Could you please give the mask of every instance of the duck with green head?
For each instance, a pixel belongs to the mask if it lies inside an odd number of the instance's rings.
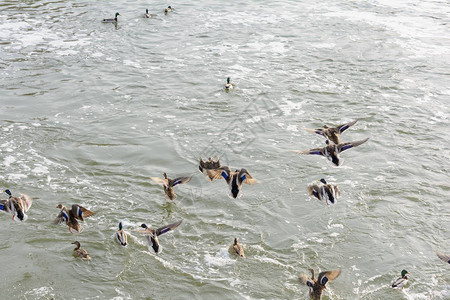
[[[392,285],[390,286],[393,288],[401,288],[405,286],[408,281],[408,279],[407,275],[411,273],[407,272],[409,271],[403,270],[401,272],[401,277],[400,277],[393,281]]]
[[[144,15],[145,18],[151,18],[151,16],[148,9],[146,9],[146,13]]]
[[[12,213],[13,215],[12,219],[16,221],[26,221],[28,217],[25,213],[29,210],[32,204],[32,199],[28,195],[22,194],[18,197],[12,196],[11,190],[7,189],[3,191],[10,196],[8,200],[0,200],[0,210]]]
[[[230,77],[227,77],[227,83],[225,85],[225,90],[228,91],[234,88],[233,84],[230,82]]]
[[[164,11],[165,15],[166,14],[173,11],[173,8],[170,6],[168,6]]]
[[[117,12],[116,11],[115,18],[107,19],[103,19],[103,21],[101,22],[106,23],[114,23],[118,21],[118,18],[117,18],[120,14]]]
[[[116,240],[121,246],[126,247],[127,245],[127,235],[123,228],[122,222],[119,222],[119,229],[115,234],[115,238]]]

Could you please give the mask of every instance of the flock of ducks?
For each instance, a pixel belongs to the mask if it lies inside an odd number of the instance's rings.
[[[357,120],[333,127],[324,126],[317,129],[303,128],[308,131],[326,137],[326,146],[305,150],[293,150],[293,152],[306,155],[317,155],[324,156],[336,166],[343,165],[339,155],[344,151],[364,144],[369,138],[352,142],[342,142],[340,135],[357,122]],[[200,158],[198,168],[210,182],[223,178],[228,186],[230,198],[240,198],[243,183],[251,185],[257,182],[245,168],[232,170],[229,166],[221,166],[220,158],[204,160]],[[65,223],[71,233],[76,232],[81,233],[83,229],[79,222],[95,213],[77,204],[73,204],[70,209],[60,204],[56,208],[61,210],[54,221],[55,225]],[[326,284],[336,279],[341,273],[340,269],[320,272],[316,279],[314,269],[309,269],[311,276],[304,274],[299,275],[299,281],[309,287],[309,297],[315,300],[321,300],[323,290],[326,288]],[[26,221],[28,217],[26,213],[32,205],[32,199],[28,196],[23,194],[19,197],[14,197],[9,189],[3,191],[10,197],[6,199],[0,199],[0,210],[13,214],[12,219],[16,221]],[[337,185],[329,184],[325,179],[320,178],[321,185],[311,184],[306,187],[309,194],[320,200],[325,200],[326,204],[335,204],[340,195],[340,190]],[[177,228],[183,221],[182,220],[156,229],[150,228],[145,224],[141,224],[139,232],[145,236],[149,247],[156,253],[160,253],[162,249],[158,237]],[[178,177],[171,179],[164,173],[164,178],[156,177],[149,177],[152,181],[163,186],[166,199],[173,200],[177,197],[174,191],[176,185],[188,183],[192,177]],[[123,224],[119,221],[119,228],[114,235],[116,242],[123,247],[127,246],[127,234],[123,229]],[[238,242],[237,236],[228,251],[234,256],[245,258],[244,248]],[[392,282],[391,288],[401,288],[405,286],[408,280],[409,271],[401,270],[401,276]],[[76,246],[73,251],[74,256],[87,260],[91,259],[87,251],[82,249],[79,240],[72,243]],[[444,262],[450,264],[450,256],[437,251],[437,256]],[[119,15],[118,11],[112,19],[103,19],[103,23],[117,23]],[[227,92],[234,88],[229,76],[224,87]],[[169,6],[163,10],[165,14],[173,11],[173,7]],[[151,18],[151,13],[146,9],[144,18]]]
[[[199,159],[198,170],[211,182],[223,178],[229,189],[229,197],[234,199],[242,196],[242,188],[243,182],[250,185],[257,182],[245,168],[232,170],[229,166],[221,166],[220,160],[217,156],[215,160],[211,158],[207,160]],[[309,131],[323,136],[327,138],[325,147],[301,151],[293,151],[302,154],[319,154],[327,158],[337,166],[343,164],[338,155],[343,151],[355,147],[367,142],[368,138],[354,142],[341,142],[340,135],[358,121],[354,121],[334,127],[327,127],[312,129],[304,128]],[[53,224],[66,224],[71,233],[75,232],[80,233],[84,230],[79,223],[95,213],[78,204],[73,204],[69,209],[61,204],[57,205],[60,210]],[[320,300],[327,283],[336,279],[341,273],[340,269],[320,272],[316,279],[314,269],[310,269],[311,276],[304,274],[299,275],[299,281],[308,287],[310,298]],[[32,198],[23,194],[18,197],[13,196],[10,189],[3,190],[10,197],[6,199],[0,199],[0,210],[12,214],[15,221],[26,221],[28,217],[26,214],[32,205]],[[335,204],[340,195],[340,190],[337,185],[329,184],[325,179],[320,178],[321,185],[311,184],[306,187],[309,194],[320,200],[325,200],[326,204]],[[156,253],[160,253],[162,249],[158,237],[163,234],[174,230],[183,222],[180,221],[157,228],[150,228],[145,224],[141,224],[138,231],[146,237],[149,247]],[[188,183],[192,177],[177,177],[171,180],[165,172],[164,178],[156,177],[149,177],[152,181],[163,186],[164,193],[167,200],[173,200],[177,197],[173,189],[176,185]],[[235,257],[246,258],[244,251],[236,236],[228,251]],[[119,227],[114,236],[117,243],[123,247],[127,246],[127,234],[123,229],[123,225],[120,221]],[[403,288],[408,281],[408,271],[402,269],[401,276],[392,282],[391,288]],[[91,259],[87,251],[82,249],[79,240],[72,243],[76,246],[73,251],[74,256],[87,260]],[[436,251],[437,256],[444,262],[450,264],[450,255]],[[227,85],[231,83],[228,77]]]

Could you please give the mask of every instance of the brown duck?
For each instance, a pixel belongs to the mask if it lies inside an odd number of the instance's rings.
[[[28,217],[25,213],[29,210],[32,204],[32,199],[27,195],[23,194],[19,197],[12,196],[12,194],[9,189],[3,191],[9,195],[9,200],[0,200],[0,210],[12,213],[13,215],[12,220],[26,221]]]
[[[322,293],[325,288],[327,283],[332,281],[337,278],[340,274],[341,270],[335,270],[320,272],[318,278],[314,277],[314,269],[309,269],[312,275],[309,278],[306,274],[302,274],[298,277],[301,282],[309,287],[309,295],[311,299],[316,300],[320,300],[322,297]]]
[[[191,180],[192,176],[188,177],[180,177],[173,179],[168,178],[167,174],[165,172],[164,175],[164,180],[163,178],[155,177],[150,177],[153,181],[159,184],[163,185],[165,194],[168,199],[173,200],[177,197],[175,193],[174,192],[174,186],[175,186],[179,184],[183,184],[187,183]]]
[[[92,216],[95,213],[77,204],[73,204],[71,209],[69,210],[60,203],[56,208],[62,209],[54,221],[55,224],[59,224],[65,222],[68,227],[70,232],[73,233],[72,230],[73,229],[78,232],[82,231],[81,225],[79,224],[78,220],[84,221],[84,217]]]
[[[74,248],[73,253],[74,256],[80,257],[84,260],[89,260],[91,259],[88,253],[85,249],[80,248],[80,243],[78,241],[74,241],[76,242],[71,243],[76,245],[76,248]]]
[[[341,134],[347,129],[353,125],[358,121],[356,120],[351,122],[333,127],[329,127],[325,125],[321,128],[312,129],[308,128],[305,128],[307,131],[321,135],[332,141],[334,144],[338,144],[342,143],[340,138],[339,135]]]
[[[238,238],[237,237],[234,239],[234,243],[230,246],[229,251],[231,253],[236,257],[241,257],[245,258],[245,256],[243,248],[238,242]]]
[[[223,177],[226,181],[229,186],[230,191],[230,195],[232,198],[236,198],[241,195],[241,190],[243,182],[244,183],[252,185],[257,181],[249,174],[247,170],[243,168],[240,170],[235,170],[233,173],[228,166],[224,166],[217,169],[211,170],[207,169],[207,175],[210,181],[213,181]]]

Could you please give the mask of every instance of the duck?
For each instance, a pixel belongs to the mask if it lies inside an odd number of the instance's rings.
[[[230,90],[234,88],[233,84],[230,82],[230,77],[227,77],[227,83],[225,85],[225,90],[229,91]]]
[[[450,264],[450,255],[445,254],[439,251],[436,251],[437,256],[444,262]]]
[[[206,171],[209,169],[217,169],[221,167],[220,160],[217,156],[215,162],[210,156],[209,159],[207,161],[203,161],[202,157],[201,159],[200,157],[199,166],[199,170],[204,174],[206,174]]]
[[[80,248],[80,243],[77,241],[76,241],[71,244],[75,244],[76,246],[73,251],[73,255],[77,257],[81,257],[84,260],[89,260],[91,259],[88,253],[85,249]]]
[[[320,300],[322,297],[322,293],[325,288],[327,283],[332,281],[336,279],[340,275],[341,271],[339,269],[321,272],[319,274],[318,278],[314,277],[314,269],[309,269],[312,275],[309,278],[306,274],[302,274],[298,277],[301,282],[309,287],[309,295],[311,299],[316,300]]]
[[[165,194],[166,194],[166,198],[170,200],[174,200],[177,196],[174,192],[174,186],[178,185],[179,184],[183,184],[187,183],[191,180],[192,176],[188,177],[178,177],[174,179],[169,179],[166,173],[164,173],[164,179],[159,177],[150,177],[150,179],[156,183],[163,185]]]
[[[146,9],[146,13],[144,14],[145,18],[151,18],[151,14],[149,13],[148,9]]]
[[[233,257],[240,257],[245,258],[244,250],[242,246],[238,243],[238,239],[237,236],[234,240],[233,244],[230,246],[229,251],[231,253],[235,256]]]
[[[69,210],[64,206],[62,204],[58,204],[57,208],[62,209],[54,221],[55,224],[59,224],[65,222],[68,227],[70,232],[73,233],[72,230],[73,228],[78,233],[82,231],[82,228],[77,219],[84,221],[84,217],[90,217],[95,213],[77,204],[73,204],[70,210]]]
[[[167,225],[164,226],[157,229],[153,229],[149,228],[146,224],[142,224],[139,226],[145,230],[140,230],[140,232],[146,236],[148,243],[150,249],[150,247],[156,252],[154,253],[159,253],[162,251],[162,247],[159,242],[158,237],[160,235],[168,232],[173,230],[177,227],[182,223],[182,220],[178,221],[178,222]]]
[[[30,208],[32,204],[32,198],[25,194],[21,194],[20,197],[14,197],[9,189],[3,190],[9,196],[9,200],[0,200],[0,210],[7,212],[14,214],[13,215],[12,219],[16,221],[26,221],[29,217],[25,214]]]
[[[170,6],[168,6],[164,11],[165,15],[166,14],[173,11],[173,8]]]
[[[407,275],[411,273],[407,272],[409,271],[403,270],[401,272],[401,277],[400,277],[393,281],[392,285],[390,286],[393,288],[401,288],[405,286],[408,281],[408,279]]]
[[[247,170],[243,168],[240,170],[236,169],[233,173],[228,166],[224,166],[217,169],[207,169],[207,177],[210,181],[214,181],[220,178],[224,178],[229,186],[230,191],[229,192],[230,197],[235,198],[242,196],[241,190],[242,188],[242,184],[245,183],[251,185],[256,183],[257,181],[251,176]]]
[[[116,11],[115,18],[109,19],[103,19],[102,23],[103,22],[104,23],[113,23],[118,21],[118,18],[117,18],[120,14],[117,12]]]
[[[309,129],[311,128],[305,128],[307,131],[321,135],[325,137],[331,141],[335,144],[339,144],[342,143],[340,136],[345,130],[354,125],[357,121],[358,120],[354,120],[354,121],[334,127],[329,127],[326,125],[323,126],[323,128]]]
[[[308,186],[308,193],[313,196],[320,200],[325,200],[327,205],[329,205],[328,201],[329,201],[333,204],[335,204],[337,199],[340,197],[340,190],[338,186],[336,185],[328,184],[324,178],[317,180],[323,183],[321,186],[314,184]]]
[[[328,139],[326,142],[327,146],[320,148],[316,148],[308,150],[301,151],[293,150],[293,152],[301,154],[321,155],[325,157],[329,160],[335,165],[338,166],[342,165],[342,161],[339,156],[340,153],[346,150],[351,148],[356,147],[368,141],[370,139],[366,137],[366,139],[358,141],[350,142],[335,144],[330,143]]]
[[[127,235],[123,228],[122,222],[119,222],[119,229],[115,234],[115,238],[116,240],[121,246],[126,247],[127,245]]]

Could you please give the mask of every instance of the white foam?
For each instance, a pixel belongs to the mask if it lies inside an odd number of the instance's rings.
[[[12,156],[8,156],[4,158],[3,163],[6,167],[8,167],[17,160]]]

